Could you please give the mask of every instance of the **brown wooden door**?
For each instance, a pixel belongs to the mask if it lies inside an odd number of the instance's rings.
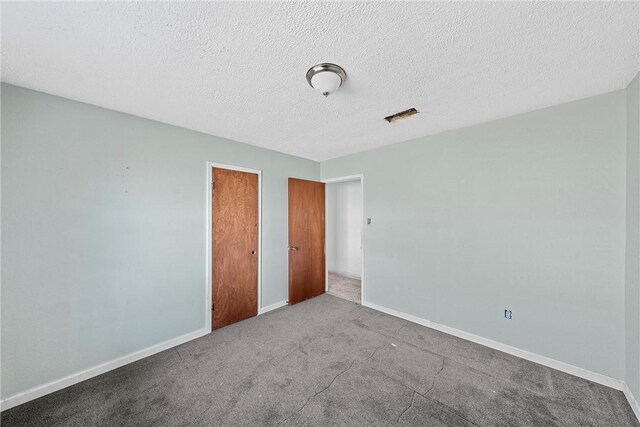
[[[325,183],[289,178],[288,188],[289,224],[289,304],[294,304],[319,295],[325,292]]]
[[[213,168],[213,176],[214,186],[212,198],[213,283],[212,326],[215,329],[257,315],[258,269],[258,174],[217,168]]]

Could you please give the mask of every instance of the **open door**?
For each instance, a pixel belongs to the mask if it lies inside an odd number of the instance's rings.
[[[213,180],[212,210],[213,256],[212,328],[216,329],[235,322],[257,315],[258,279],[258,249],[259,215],[258,174],[214,167],[212,172]]]
[[[289,304],[294,304],[325,293],[325,183],[289,178],[288,187],[289,233]]]

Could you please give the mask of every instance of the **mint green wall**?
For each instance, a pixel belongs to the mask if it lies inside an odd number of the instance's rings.
[[[365,299],[370,302],[485,337],[619,379],[624,378],[625,318],[625,190],[626,94],[624,90],[463,129],[323,162],[320,167],[323,179],[364,173],[364,213],[373,223],[365,226]],[[503,309],[513,310],[513,320],[504,320]],[[404,126],[403,121],[388,126]]]
[[[626,225],[627,229],[626,242],[626,374],[625,380],[637,399],[640,399],[640,132],[639,128],[640,116],[639,102],[640,98],[639,78],[637,74],[627,89],[627,198]]]
[[[3,84],[1,105],[2,111],[2,201],[2,398],[204,327],[206,161],[213,161],[263,170],[263,307],[287,299],[287,176],[319,180],[318,163],[49,95]]]
[[[638,397],[640,326],[637,321],[640,298],[636,278],[637,229],[638,171],[638,76],[629,89],[334,160],[318,163],[8,85],[2,84],[2,291],[2,398],[204,327],[206,160],[263,170],[263,307],[287,299],[287,176],[315,179],[364,173],[365,213],[373,222],[365,228],[366,298],[370,302],[457,328],[616,378],[625,378]],[[505,307],[515,313],[511,322],[501,318]]]

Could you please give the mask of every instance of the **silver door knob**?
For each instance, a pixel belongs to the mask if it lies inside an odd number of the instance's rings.
[[[297,251],[298,249],[299,248],[295,246],[291,246],[291,244],[288,248],[289,251]]]

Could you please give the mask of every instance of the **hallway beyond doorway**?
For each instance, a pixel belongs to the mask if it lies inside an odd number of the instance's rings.
[[[360,304],[361,300],[361,281],[358,279],[349,278],[329,271],[328,276],[328,293],[335,296],[355,303]]]

